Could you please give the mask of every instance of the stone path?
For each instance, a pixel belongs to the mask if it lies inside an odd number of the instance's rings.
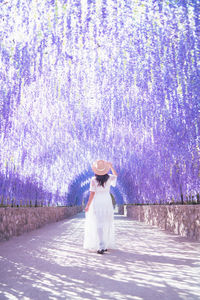
[[[84,214],[82,213],[73,218],[56,223],[47,225],[42,228],[4,242],[0,242],[0,299],[33,299],[37,300],[54,299],[65,299],[69,300],[82,299],[101,299],[106,300],[113,299],[158,300],[200,299],[200,243],[192,242],[180,237],[166,233],[154,227],[116,215],[115,219],[117,248],[101,256],[95,253],[89,253],[82,248],[84,227]]]

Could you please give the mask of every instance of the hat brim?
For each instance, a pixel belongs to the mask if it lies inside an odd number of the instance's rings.
[[[109,172],[110,168],[109,165],[106,164],[103,170],[101,170],[97,169],[94,165],[92,165],[92,169],[95,174],[100,175],[105,175]]]

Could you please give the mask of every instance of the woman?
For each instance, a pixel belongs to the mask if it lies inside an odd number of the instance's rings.
[[[114,233],[114,212],[111,195],[110,194],[110,185],[116,186],[117,174],[112,165],[112,164],[103,160],[98,160],[93,164],[92,169],[96,176],[92,178],[90,184],[90,194],[88,202],[85,209],[86,213],[85,225],[84,248],[97,251],[97,253],[102,254],[109,248],[115,248]],[[108,175],[108,171],[111,169],[113,174]]]

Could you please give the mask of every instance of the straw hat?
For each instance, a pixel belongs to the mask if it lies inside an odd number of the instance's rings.
[[[107,174],[110,169],[109,163],[103,160],[98,160],[94,162],[92,166],[92,169],[95,174],[99,175],[103,175]]]

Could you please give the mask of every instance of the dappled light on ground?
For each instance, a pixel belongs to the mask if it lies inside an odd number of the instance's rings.
[[[183,299],[200,299],[200,244],[185,239],[177,236],[168,234],[156,228],[116,215],[115,219],[117,248],[102,255],[84,250],[82,246],[84,229],[84,214],[81,213],[75,218],[48,225],[43,228],[5,242],[0,243],[0,278],[1,287],[0,299],[117,299],[121,300],[128,299],[140,300],[159,299],[168,299],[172,300]]]

